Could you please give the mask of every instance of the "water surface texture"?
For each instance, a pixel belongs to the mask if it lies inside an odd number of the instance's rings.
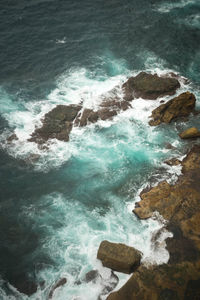
[[[61,278],[67,277],[66,285],[56,290],[52,298],[58,300],[96,300],[110,278],[110,271],[102,266],[95,258],[100,242],[105,239],[134,246],[144,253],[144,260],[156,263],[168,262],[168,253],[163,249],[154,253],[151,243],[151,233],[162,225],[155,221],[139,221],[131,211],[141,189],[148,183],[154,184],[163,178],[175,181],[178,169],[171,169],[163,163],[164,159],[183,155],[186,147],[177,137],[177,133],[186,126],[181,123],[155,128],[148,126],[148,118],[153,108],[159,104],[154,101],[134,100],[133,107],[117,116],[111,121],[102,121],[84,128],[73,128],[69,142],[51,141],[48,149],[39,149],[35,143],[28,143],[27,140],[46,112],[59,104],[83,103],[84,107],[93,108],[98,106],[99,96],[125,81],[130,76],[143,70],[163,74],[169,71],[175,72],[189,79],[189,83],[181,82],[181,92],[189,89],[196,94],[198,107],[200,98],[200,1],[176,0],[172,1],[150,0],[112,0],[108,1],[96,0],[75,1],[69,0],[0,0],[0,160],[0,299],[29,299],[29,297],[17,291],[15,287],[29,281],[34,282],[38,285],[37,293],[32,295],[30,299],[47,299],[52,285]],[[103,278],[102,282],[77,284],[87,272],[98,268]],[[15,131],[19,140],[10,145],[5,140]],[[166,143],[170,143],[176,148],[172,150],[166,149]],[[117,274],[121,278],[120,285],[128,276]],[[188,124],[194,125],[197,121],[191,117]]]

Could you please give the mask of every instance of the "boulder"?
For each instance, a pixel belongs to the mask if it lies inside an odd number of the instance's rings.
[[[175,78],[165,77],[160,77],[156,74],[154,75],[143,72],[142,72],[137,75],[138,76],[132,77],[131,77],[124,83],[122,87],[124,92],[124,99],[128,101],[129,101],[133,100],[136,96],[136,98],[142,97],[140,98],[154,100],[158,98],[158,97],[162,97],[168,95],[173,95],[180,86],[180,85],[179,81]]]
[[[151,116],[152,120],[150,120],[149,125],[154,126],[156,126],[162,123],[169,123],[173,120],[176,120],[177,118],[184,117],[188,116],[192,111],[194,111],[196,99],[194,95],[195,94],[193,94],[189,92],[185,92],[174,98],[170,100],[166,103],[161,105],[152,111],[152,115]]]
[[[200,137],[200,132],[197,128],[193,127],[191,128],[189,128],[179,134],[179,136],[183,139],[187,139],[196,138]]]
[[[43,125],[41,128],[37,128],[33,133],[31,139],[30,137],[29,141],[34,142],[32,141],[39,143],[37,144],[41,144],[45,142],[49,139],[51,139],[55,138],[62,141],[68,141],[69,139],[69,134],[71,131],[73,122],[75,119],[78,113],[81,109],[81,106],[77,105],[68,105],[70,106],[62,105],[58,105],[53,109],[45,115],[43,121],[42,120]]]
[[[97,258],[101,260],[103,265],[104,266],[113,270],[124,273],[129,274],[133,272],[140,264],[141,256],[141,252],[132,247],[130,247],[120,243],[112,243],[106,240],[101,242],[100,246],[98,251]]]

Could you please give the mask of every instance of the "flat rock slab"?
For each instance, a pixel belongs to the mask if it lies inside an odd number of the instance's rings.
[[[141,252],[132,247],[130,247],[120,243],[112,243],[108,241],[102,241],[101,243],[98,251],[97,258],[101,260],[103,265],[104,266],[113,270],[124,273],[129,274],[133,272],[140,264],[141,256]]]
[[[122,86],[125,96],[124,95],[125,100],[130,101],[134,99],[136,96],[136,98],[140,97],[144,99],[154,100],[158,98],[158,97],[162,97],[168,95],[174,95],[176,91],[180,86],[180,85],[179,81],[175,78],[167,77],[159,77],[157,74],[153,75],[145,72],[141,72],[141,73],[134,77],[130,77]]]
[[[189,92],[185,92],[174,98],[170,100],[166,103],[161,105],[152,111],[152,115],[151,116],[152,120],[150,120],[149,125],[154,126],[156,126],[162,123],[166,123],[167,124],[171,122],[172,120],[176,120],[178,118],[185,117],[189,116],[190,113],[194,111],[196,99],[194,95],[195,94],[193,94]]]

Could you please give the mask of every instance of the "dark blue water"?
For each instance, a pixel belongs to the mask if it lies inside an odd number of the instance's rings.
[[[190,80],[190,86],[182,85],[181,90],[191,89],[196,95],[198,104],[200,92],[200,1],[122,0],[101,1],[41,0],[18,1],[10,0],[0,0],[0,112],[1,154],[0,175],[0,271],[1,299],[27,299],[13,288],[29,282],[38,284],[37,293],[32,295],[31,299],[46,299],[52,284],[61,277],[67,277],[68,283],[54,295],[54,299],[95,299],[100,291],[100,286],[83,284],[77,286],[74,282],[90,270],[98,268],[106,278],[105,271],[96,259],[96,252],[102,239],[124,242],[133,246],[133,243],[149,257],[150,250],[150,233],[157,225],[151,222],[139,222],[131,213],[131,206],[139,189],[148,182],[154,173],[154,180],[166,175],[169,170],[161,163],[166,157],[184,154],[185,144],[177,139],[177,125],[171,125],[166,129],[163,125],[158,129],[151,129],[146,122],[155,104],[135,101],[135,108],[119,116],[112,122],[106,122],[83,129],[75,129],[72,133],[70,143],[54,142],[48,150],[41,150],[33,143],[28,143],[27,139],[44,114],[57,104],[78,103],[83,100],[87,107],[95,106],[99,95],[108,91],[131,75],[141,70],[155,71],[161,73],[169,70],[176,72]],[[6,143],[6,139],[14,130],[20,140],[10,145]],[[178,149],[167,151],[165,147],[166,142],[172,143]],[[198,124],[198,119],[190,119],[191,124]]]

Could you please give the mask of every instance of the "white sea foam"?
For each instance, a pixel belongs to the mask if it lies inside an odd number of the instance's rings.
[[[197,1],[193,0],[180,0],[178,1],[176,0],[172,2],[165,2],[156,6],[155,9],[156,10],[160,12],[161,13],[167,13],[174,9],[179,9],[183,8],[188,5],[194,4]]]

